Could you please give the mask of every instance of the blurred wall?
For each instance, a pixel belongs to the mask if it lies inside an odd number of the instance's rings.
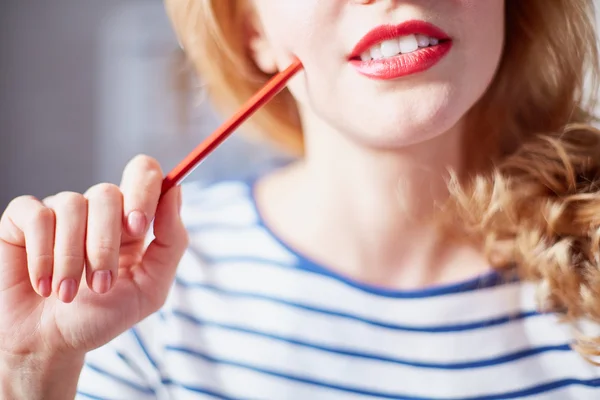
[[[58,190],[83,190],[89,182],[93,167],[89,162],[92,153],[92,141],[95,119],[95,99],[92,95],[96,82],[97,66],[95,48],[97,29],[111,9],[130,0],[1,0],[0,11],[0,159],[1,172],[0,209],[15,195],[27,193],[43,196]]]
[[[121,171],[128,159],[139,153],[146,153],[158,158],[166,172],[171,168],[220,123],[219,119],[206,100],[190,99],[194,106],[189,124],[182,126],[178,120],[179,94],[173,90],[173,74],[178,46],[160,0],[1,0],[0,5],[0,190],[0,210],[4,209],[10,199],[22,194],[31,194],[41,197],[63,190],[84,191],[95,182],[106,181],[118,183]],[[202,165],[191,178],[208,181],[239,176],[280,162],[280,155],[262,145],[248,142],[237,135],[229,140]]]

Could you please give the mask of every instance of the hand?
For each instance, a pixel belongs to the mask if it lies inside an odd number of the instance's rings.
[[[187,245],[187,234],[179,216],[181,194],[179,186],[160,197],[163,176],[158,162],[148,157],[138,156],[128,164],[124,172],[121,186],[102,184],[90,188],[85,194],[61,193],[41,201],[29,196],[19,197],[10,203],[0,221],[0,357],[32,357],[51,358],[58,354],[78,357],[107,343],[162,306],[173,281],[177,265]],[[154,218],[154,240],[146,249],[144,240],[151,222]]]

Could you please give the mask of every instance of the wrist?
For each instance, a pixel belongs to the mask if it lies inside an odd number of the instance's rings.
[[[0,398],[9,400],[26,398],[31,399],[49,400],[74,398],[80,373],[83,366],[85,354],[81,355],[56,355],[52,356],[32,355],[2,355],[0,357]]]

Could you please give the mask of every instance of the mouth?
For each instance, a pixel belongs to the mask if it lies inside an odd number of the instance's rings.
[[[360,73],[370,78],[379,79],[393,79],[427,70],[439,62],[450,50],[452,46],[452,39],[439,28],[426,22],[414,20],[406,22],[399,25],[386,25],[375,28],[362,38],[349,55],[348,60]]]
[[[416,52],[420,50],[446,43],[449,40],[432,37],[422,34],[412,34],[398,37],[398,38],[389,39],[371,46],[366,50],[360,53],[360,55],[350,57],[350,60],[361,61],[366,62],[376,60],[380,60],[397,56],[403,54],[408,54]]]
[[[410,21],[397,25],[386,25],[375,28],[364,36],[355,47],[349,56],[349,60],[370,61],[393,57],[403,54],[413,53],[422,49],[446,43],[451,40],[449,36],[439,28],[433,25],[423,21]]]

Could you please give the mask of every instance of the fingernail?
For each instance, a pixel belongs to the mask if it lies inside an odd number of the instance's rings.
[[[77,288],[77,282],[73,279],[66,279],[61,282],[59,287],[58,296],[61,301],[65,303],[71,303],[75,297],[76,292]]]
[[[46,297],[46,298],[50,296],[52,292],[51,282],[51,278],[47,277],[48,278],[43,278],[38,281],[38,292],[42,297]]]
[[[95,271],[92,277],[92,290],[99,294],[105,294],[110,290],[112,281],[112,275],[111,271]]]
[[[144,213],[138,210],[131,212],[128,216],[127,220],[128,228],[130,234],[135,237],[139,237],[145,235],[147,227],[147,219]]]

